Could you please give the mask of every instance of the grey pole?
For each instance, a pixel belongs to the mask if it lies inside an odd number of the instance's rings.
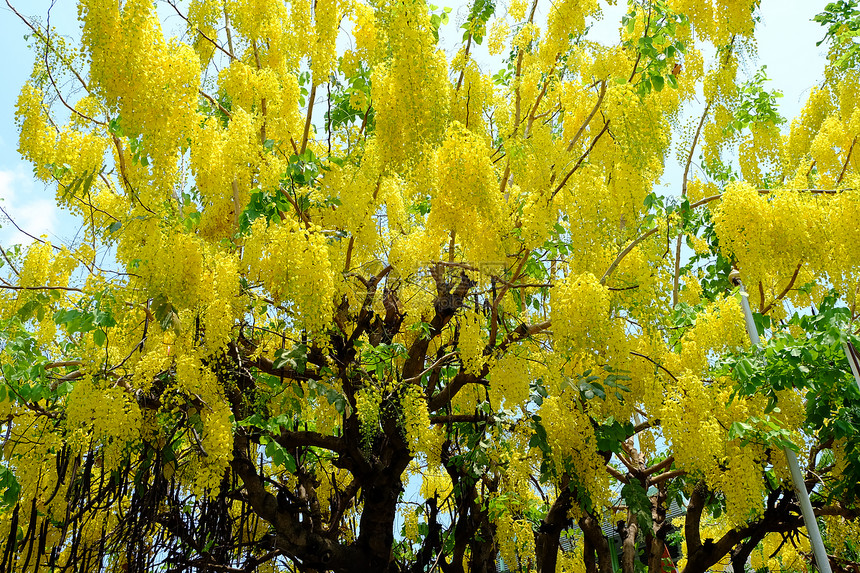
[[[790,448],[785,447],[784,451],[789,468],[794,489],[799,501],[804,521],[814,553],[816,563],[821,573],[832,573],[820,532],[796,455]],[[740,288],[741,300],[747,330],[751,343],[760,349],[761,345],[746,292],[738,271],[734,269],[730,275],[730,280]],[[849,353],[849,363],[851,358]]]

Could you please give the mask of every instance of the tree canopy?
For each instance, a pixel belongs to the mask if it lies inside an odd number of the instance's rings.
[[[463,21],[449,23],[449,11],[417,0],[190,0],[79,0],[79,34],[24,15],[36,61],[17,103],[21,154],[82,228],[73,244],[53,244],[44,237],[0,250],[0,428],[4,437],[0,475],[0,569],[11,571],[178,571],[494,572],[498,570],[582,573],[662,573],[667,547],[680,548],[682,573],[721,568],[806,571],[812,559],[783,449],[796,450],[834,565],[857,561],[860,548],[860,393],[843,350],[858,334],[860,274],[860,51],[854,41],[860,22],[856,0],[830,3],[818,17],[831,62],[798,117],[786,122],[763,69],[753,69],[757,0],[630,0],[613,43],[589,33],[603,3],[596,0],[475,0]],[[750,347],[733,269],[740,271],[764,345]],[[437,47],[441,27],[461,26],[461,49],[450,59]],[[178,38],[164,33],[158,11],[185,25]],[[472,54],[484,43],[495,60],[479,63]],[[677,178],[663,175],[675,154],[682,165]]]

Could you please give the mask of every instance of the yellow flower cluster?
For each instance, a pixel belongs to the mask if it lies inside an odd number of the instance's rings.
[[[224,472],[232,459],[233,446],[232,414],[229,404],[224,397],[218,376],[209,368],[203,365],[198,358],[189,353],[176,358],[176,388],[182,395],[201,400],[203,404],[203,410],[199,412],[203,425],[203,435],[195,437],[199,441],[198,454],[185,473],[195,492],[202,496],[207,491],[213,495],[217,495]]]
[[[790,132],[786,145],[788,155],[795,160],[806,157],[813,139],[824,121],[833,110],[830,91],[813,87],[800,114],[792,120]]]
[[[510,28],[507,22],[503,19],[496,19],[491,26],[489,31],[487,44],[488,50],[491,55],[498,55],[503,51],[508,40],[508,37],[510,33]]]
[[[551,318],[556,339],[559,345],[558,350],[563,352],[598,351],[603,347],[609,334],[610,324],[610,298],[608,289],[599,283],[598,279],[591,272],[578,275],[571,274],[552,288],[551,309]]]
[[[797,543],[786,543],[783,535],[779,533],[769,533],[753,551],[750,555],[749,564],[754,571],[760,571],[766,569],[770,571],[783,571],[787,573],[801,573],[808,570],[808,563],[806,555],[811,553],[809,538],[805,536],[798,536]],[[832,533],[830,525],[836,521],[825,517],[824,519],[827,524],[827,535],[830,540]],[[840,543],[836,542],[833,547],[845,547]]]
[[[77,381],[68,397],[66,406],[67,426],[71,434],[70,442],[74,448],[88,447],[90,443],[90,438],[104,446],[104,471],[110,472],[121,468],[125,449],[134,446],[139,439],[142,422],[141,412],[133,396],[120,387],[111,387],[102,382],[97,383],[89,376]]]
[[[509,512],[504,512],[495,520],[496,532],[496,538],[499,544],[499,553],[501,558],[508,570],[530,570],[536,565],[535,550],[535,536],[530,522],[525,519],[515,519]]]
[[[858,257],[860,253],[856,242],[858,231],[851,218],[860,214],[860,194],[851,190],[831,196],[786,189],[775,190],[767,194],[760,193],[746,184],[732,184],[727,189],[720,204],[714,211],[715,229],[724,252],[734,257],[755,307],[769,304],[791,285],[787,298],[797,300],[804,294],[795,287],[814,281],[830,285],[852,297],[859,277]],[[759,282],[762,292],[756,293]]]
[[[53,157],[55,153],[57,136],[55,129],[49,125],[48,116],[44,108],[44,92],[30,82],[26,82],[22,88],[16,103],[16,111],[15,115],[19,130],[19,145],[18,150],[23,157],[31,161],[35,167],[35,173],[41,180],[48,181],[52,173],[44,167],[53,162]]]
[[[353,30],[358,56],[363,60],[367,62],[375,62],[378,35],[374,11],[371,7],[356,1],[353,6],[353,11],[351,18],[355,25]]]
[[[726,1],[704,0],[673,0],[667,4],[675,12],[685,14],[690,20],[697,35],[702,38],[709,40],[717,47],[728,45],[734,35],[747,37],[752,35],[755,27],[754,9],[759,0],[734,0]]]
[[[119,113],[124,131],[130,138],[145,133],[141,146],[144,153],[158,161],[175,161],[176,150],[184,144],[198,122],[197,115],[198,90],[200,83],[200,60],[191,47],[185,44],[165,40],[153,3],[148,0],[129,0],[120,8],[118,3],[107,0],[83,0],[79,5],[79,17],[83,23],[82,41],[90,56],[91,88],[103,96],[108,106]],[[163,113],[168,106],[173,112]]]
[[[403,431],[409,444],[410,453],[414,456],[419,453],[427,450],[428,438],[433,439],[430,435],[430,422],[426,399],[420,387],[415,385],[407,385],[401,392],[401,423]]]
[[[310,62],[314,84],[326,83],[337,65],[337,56],[336,43],[340,21],[346,10],[348,2],[344,0],[314,0],[314,36],[315,40],[310,57]]]
[[[244,265],[251,277],[260,281],[277,303],[284,302],[288,304],[297,325],[317,333],[330,322],[335,287],[325,237],[317,227],[306,228],[288,216],[279,223],[268,224],[264,217],[256,220],[246,241],[243,256]]]
[[[568,51],[571,40],[584,31],[586,24],[586,18],[593,16],[600,11],[600,4],[595,0],[589,0],[585,2],[574,0],[564,0],[553,3],[547,19],[547,36],[542,49],[553,54],[564,53]]]
[[[120,243],[117,250],[119,258],[132,267],[132,261],[139,261],[137,270],[140,279],[152,296],[164,295],[170,297],[170,303],[177,309],[193,308],[208,285],[202,284],[205,246],[196,235],[180,232],[174,229],[161,229],[155,220],[148,220],[136,225],[129,225],[127,240]],[[136,234],[138,241],[131,240]]]
[[[739,150],[739,162],[744,179],[758,186],[764,187],[766,183],[763,176],[769,173],[780,173],[783,169],[783,159],[784,153],[782,137],[778,125],[756,122],[749,125],[750,134],[741,144]]]
[[[837,557],[848,558],[850,553],[849,549],[851,543],[856,547],[860,540],[860,524],[855,520],[851,521],[841,516],[825,516],[824,519],[826,526],[827,536],[831,546],[834,548],[834,553]]]
[[[484,135],[486,131],[485,111],[488,105],[492,100],[494,88],[490,77],[482,75],[477,63],[471,58],[460,67],[463,74],[462,83],[452,102],[452,118],[474,133]]]
[[[708,369],[708,357],[729,350],[734,350],[747,346],[749,341],[746,331],[742,308],[737,297],[730,296],[713,301],[696,316],[695,325],[685,332],[681,340],[681,362],[684,368],[697,375],[704,376]]]
[[[678,468],[699,475],[713,475],[718,472],[716,460],[722,456],[721,443],[725,431],[719,426],[719,419],[713,415],[717,408],[723,408],[724,404],[717,404],[712,395],[699,377],[691,374],[681,375],[671,386],[666,388],[666,396],[659,414],[664,437],[673,450]]]
[[[441,503],[453,493],[453,485],[449,475],[443,471],[435,471],[429,470],[422,472],[422,479],[420,489],[421,496],[425,499],[429,499],[438,496]]]
[[[756,455],[760,455],[759,448],[741,445],[736,441],[727,444],[722,470],[708,476],[709,485],[722,492],[725,496],[726,505],[725,518],[732,524],[740,526],[749,520],[760,516],[764,510],[763,501],[766,493],[760,477],[763,465]]]
[[[188,8],[187,19],[189,35],[193,38],[193,46],[200,59],[203,68],[207,67],[213,56],[216,48],[212,41],[217,41],[217,31],[216,26],[218,22],[224,15],[222,2],[218,0],[192,0]]]
[[[373,442],[380,429],[382,394],[381,389],[371,386],[366,386],[356,393],[356,414],[359,421],[363,443],[369,447]]]
[[[465,310],[459,324],[459,340],[458,338],[460,359],[466,371],[477,374],[482,370],[487,361],[487,357],[484,356],[483,351],[487,343],[484,339],[482,333],[485,322],[484,317],[478,313],[470,310]]]
[[[524,407],[529,398],[529,384],[530,380],[529,369],[529,362],[511,349],[493,367],[490,372],[490,387],[489,392],[491,403],[496,409],[503,406],[507,409],[512,409],[517,406]]]
[[[453,232],[463,247],[465,258],[479,263],[499,261],[500,226],[503,207],[498,192],[498,185],[486,144],[483,139],[466,130],[460,123],[454,122],[449,130],[444,142],[434,156],[434,182],[431,200],[431,209],[427,223],[428,228]]]
[[[240,107],[242,100],[233,112],[231,121],[226,131],[214,120],[206,121],[199,129],[190,154],[190,166],[195,178],[203,209],[200,220],[200,231],[203,236],[210,239],[229,237],[235,233],[239,217],[249,200],[254,178],[248,165],[256,164],[257,150],[255,143],[258,139],[254,117]],[[236,69],[232,66],[227,71]],[[272,181],[265,181],[271,186]]]
[[[603,457],[598,454],[596,438],[590,418],[573,399],[567,397],[549,396],[543,402],[538,412],[541,418],[541,422],[547,430],[547,440],[551,450],[551,461],[555,466],[558,476],[562,474],[567,463],[571,466],[571,475],[575,475],[583,490],[587,491],[595,508],[607,505],[611,495],[609,475],[605,472],[605,463]]]
[[[414,0],[404,2],[386,2],[377,14],[377,24],[386,35],[391,58],[374,67],[372,78],[372,99],[376,114],[376,135],[383,161],[398,166],[411,165],[424,156],[425,146],[437,143],[443,136],[450,105],[451,86],[447,78],[447,62],[444,54],[436,49],[425,4]]]

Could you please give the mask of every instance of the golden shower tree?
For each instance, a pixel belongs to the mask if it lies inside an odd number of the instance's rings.
[[[588,23],[602,11],[599,1],[475,1],[463,15],[460,50],[450,58],[437,45],[449,12],[417,0],[169,1],[160,5],[187,25],[179,37],[166,37],[152,0],[81,0],[79,41],[23,15],[37,58],[17,103],[21,154],[81,226],[78,243],[62,245],[35,236],[27,246],[3,245],[0,273],[1,569],[19,571],[497,571],[662,571],[668,545],[683,545],[683,571],[697,573],[731,560],[736,567],[804,569],[809,557],[782,446],[798,450],[834,562],[857,559],[860,399],[840,343],[854,339],[860,267],[860,162],[855,147],[860,129],[860,69],[853,46],[851,1],[832,5],[822,14],[833,61],[802,113],[786,131],[762,72],[746,78],[738,66],[753,54],[757,1],[630,0],[615,44],[590,37]],[[769,344],[761,352],[749,348],[738,291],[727,276],[738,268]],[[668,179],[673,195],[656,193],[676,132],[683,176]],[[484,41],[495,61],[479,64],[472,54]]]

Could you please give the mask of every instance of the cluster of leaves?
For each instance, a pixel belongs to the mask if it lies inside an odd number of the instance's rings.
[[[786,324],[798,327],[806,334],[798,339],[786,328],[780,329],[760,347],[730,356],[721,362],[719,372],[731,374],[736,382],[735,396],[765,395],[769,402],[763,413],[744,422],[735,422],[731,429],[731,436],[747,441],[754,440],[775,446],[797,448],[789,439],[788,429],[780,427],[768,414],[778,409],[780,391],[793,388],[803,391],[806,396],[805,431],[818,436],[823,443],[830,443],[834,440],[844,440],[846,452],[851,462],[848,466],[855,469],[860,458],[860,387],[855,379],[845,353],[846,343],[857,344],[859,339],[847,331],[851,310],[838,304],[838,294],[832,291],[822,302],[815,314],[795,313]],[[837,487],[844,500],[858,499],[860,489],[849,480]],[[758,315],[756,321],[762,330],[770,326],[768,317]]]
[[[325,121],[329,132],[359,122],[363,122],[368,133],[373,133],[375,114],[371,101],[371,78],[370,69],[362,62],[353,75],[345,77],[343,83],[338,76],[333,76],[330,98],[330,108],[325,113]],[[353,99],[356,94],[361,94],[367,105],[363,108],[357,108],[353,106]],[[448,13],[443,13],[446,19]]]
[[[493,15],[495,11],[495,2],[492,0],[475,0],[471,7],[470,11],[465,23],[460,26],[464,31],[462,38],[463,42],[472,41],[479,45],[482,43],[486,30],[486,25],[488,21]]]
[[[440,7],[431,4],[429,7],[431,30],[437,43],[439,40],[439,30],[442,25],[448,24],[449,20],[449,15],[453,9],[449,7]]]
[[[856,41],[860,33],[860,11],[857,0],[840,0],[827,4],[824,11],[816,15],[812,20],[826,27],[827,31],[823,39],[816,43],[817,47],[828,40],[833,42],[840,50],[835,55],[835,64],[843,70],[857,65],[860,60],[860,44]]]
[[[752,79],[743,84],[739,92],[740,102],[735,114],[735,119],[725,128],[729,132],[735,133],[741,131],[752,124],[781,125],[787,120],[778,113],[778,105],[777,100],[783,96],[779,90],[766,91],[763,84],[768,81],[765,65],[755,73]]]
[[[328,197],[323,200],[316,200],[313,196],[316,183],[323,173],[329,169],[328,162],[340,164],[340,159],[333,157],[322,158],[315,155],[312,150],[306,148],[305,152],[290,155],[287,170],[283,175],[278,189],[272,190],[257,188],[251,194],[249,203],[240,216],[238,233],[242,235],[248,233],[254,221],[263,216],[270,222],[280,219],[282,213],[293,212],[304,214],[313,208],[328,208],[341,205],[341,200],[336,197]]]
[[[685,15],[671,10],[665,1],[648,2],[647,8],[632,3],[631,10],[622,19],[622,25],[626,26],[628,33],[633,34],[638,20],[645,20],[645,29],[643,35],[635,40],[631,39],[625,42],[625,48],[635,49],[637,54],[637,65],[632,77],[638,72],[640,76],[635,85],[640,96],[645,96],[653,90],[660,92],[666,84],[677,90],[678,84],[676,75],[680,72],[680,67],[670,66],[681,55],[686,54],[686,46],[684,42],[675,38],[679,27],[689,26],[689,21]],[[626,83],[628,78],[618,78],[619,82]]]

